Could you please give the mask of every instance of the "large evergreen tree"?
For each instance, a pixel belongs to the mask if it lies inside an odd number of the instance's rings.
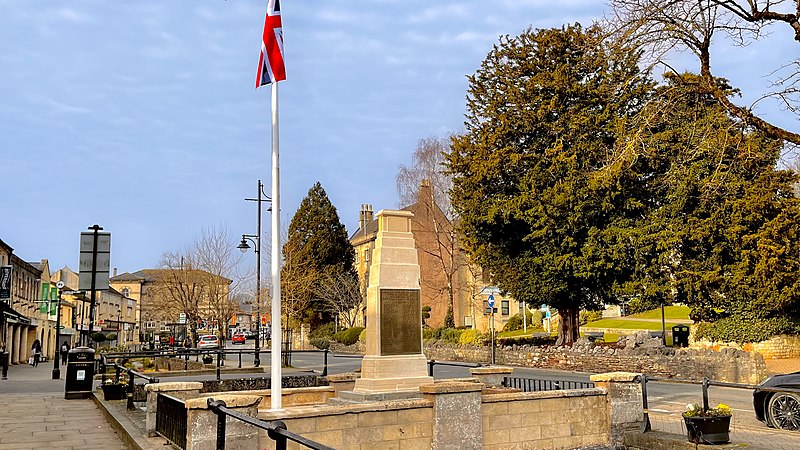
[[[283,248],[285,262],[282,272],[282,289],[294,296],[298,297],[298,304],[306,305],[305,319],[313,324],[330,320],[331,312],[316,295],[323,280],[338,277],[342,275],[355,277],[354,264],[355,252],[349,242],[346,230],[321,184],[317,182],[310,189],[290,222],[287,240]],[[302,274],[301,279],[293,281],[293,276],[298,273]]]
[[[559,342],[571,342],[578,338],[578,310],[616,301],[617,288],[630,278],[632,270],[626,263],[630,247],[628,231],[645,206],[636,193],[641,180],[621,170],[619,177],[602,176],[628,119],[639,111],[652,85],[649,77],[637,68],[638,55],[634,50],[604,44],[599,29],[573,25],[559,29],[529,30],[516,37],[505,37],[492,49],[475,75],[469,77],[466,134],[454,138],[448,165],[454,176],[453,204],[460,217],[466,247],[476,261],[490,272],[498,286],[515,296],[549,304],[560,310]]]

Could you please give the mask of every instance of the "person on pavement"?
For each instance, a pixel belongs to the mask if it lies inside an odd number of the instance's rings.
[[[64,365],[67,363],[67,359],[68,353],[70,349],[69,345],[67,341],[64,341],[60,349],[61,360],[61,364]]]
[[[39,362],[40,356],[42,352],[41,344],[38,338],[36,341],[35,339],[31,348],[32,354],[32,366],[37,367]]]

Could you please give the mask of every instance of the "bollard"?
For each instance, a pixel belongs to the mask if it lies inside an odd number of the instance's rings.
[[[703,406],[703,410],[704,412],[708,411],[709,407],[708,398],[708,393],[709,379],[704,377],[702,383],[702,390]]]
[[[328,372],[328,355],[329,351],[328,349],[324,349],[324,364],[323,371],[321,375],[323,376],[327,376]]]
[[[0,359],[2,359],[2,378],[3,380],[7,380],[8,367],[10,355],[9,352],[4,352],[0,353]]]
[[[101,386],[106,384],[106,369],[105,358],[101,355],[100,363],[101,375]]]
[[[238,355],[239,359],[238,364],[238,368],[241,368],[242,366],[242,352],[243,351],[239,350]]]
[[[220,358],[220,354],[221,353],[217,352],[217,356],[216,373],[216,380],[219,381],[220,379],[220,362],[221,362]]]
[[[434,371],[435,360],[433,359],[432,359],[428,361],[428,376],[433,377]]]

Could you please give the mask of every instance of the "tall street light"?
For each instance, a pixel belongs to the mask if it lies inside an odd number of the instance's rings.
[[[117,320],[117,345],[119,348],[121,337],[120,339],[121,329],[120,319],[121,313],[121,305],[119,305],[117,313],[118,313]]]
[[[243,234],[241,242],[237,247],[244,253],[250,248],[247,242],[248,240],[254,244],[254,252],[257,257],[256,274],[257,278],[256,293],[257,315],[254,366],[260,367],[260,344],[261,332],[260,328],[261,320],[261,236],[261,222],[262,218],[261,205],[262,202],[270,202],[271,200],[263,191],[263,184],[259,178],[258,183],[258,195],[256,199],[247,198],[246,201],[256,201],[258,214],[257,221],[257,235]]]
[[[59,344],[61,333],[61,306],[62,290],[66,284],[62,281],[58,281],[56,285],[58,292],[56,303],[56,333],[55,331],[56,338],[56,342],[54,354],[54,362],[52,374],[52,379],[56,380],[60,379],[59,354],[61,346]]]

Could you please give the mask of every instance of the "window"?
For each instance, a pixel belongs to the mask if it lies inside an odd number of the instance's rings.
[[[493,312],[496,314],[498,311],[497,307],[493,308],[494,312],[488,305],[488,300],[484,300],[483,304],[484,308],[484,315],[489,315]]]
[[[128,287],[124,287],[123,289],[122,287],[121,293],[123,296],[128,297],[130,296],[130,290]]]
[[[470,316],[464,316],[464,320],[463,322],[465,327],[471,327],[473,326],[472,317]]]
[[[502,300],[501,303],[501,309],[502,307],[501,313],[502,315],[507,316],[510,314],[509,309],[509,300]]]
[[[364,260],[367,264],[370,260],[370,253],[369,249],[365,250],[364,251]]]

